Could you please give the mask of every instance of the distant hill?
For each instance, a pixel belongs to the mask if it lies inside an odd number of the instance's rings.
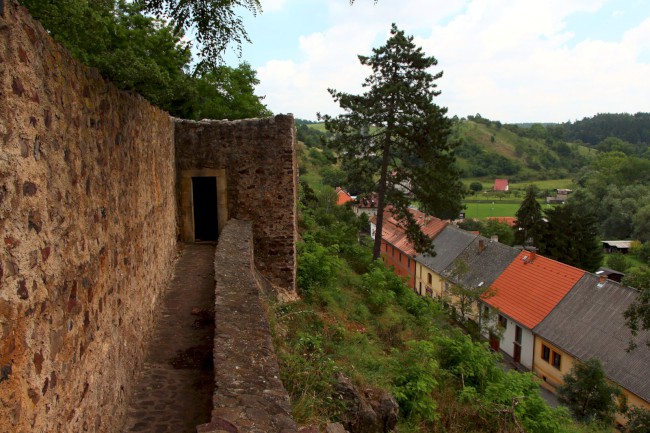
[[[457,120],[454,129],[454,136],[460,143],[456,151],[459,166],[463,169],[464,177],[479,178],[508,177],[512,182],[523,181],[566,178],[589,162],[597,152],[579,143],[564,141],[561,126],[557,124],[545,127],[540,124],[534,124],[526,128],[481,118],[471,118],[467,120]]]
[[[614,137],[632,144],[642,152],[646,150],[650,144],[650,113],[644,113],[640,112],[635,114],[621,113],[615,114],[609,113],[597,114],[596,116],[571,123],[568,122],[561,125],[564,129],[566,139],[577,141],[581,141],[591,146],[596,146],[608,137]]]
[[[463,171],[463,177],[489,179],[497,177],[507,177],[513,182],[564,178],[571,177],[600,151],[619,150],[631,155],[650,155],[650,113],[630,114],[601,114],[572,123],[530,123],[508,124],[484,118],[479,115],[469,116],[465,119],[454,118],[453,138],[459,142],[456,152],[458,165]],[[299,134],[308,145],[315,145],[326,133],[323,124],[300,120]]]

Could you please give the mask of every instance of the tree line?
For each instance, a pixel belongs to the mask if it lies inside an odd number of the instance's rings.
[[[255,87],[259,82],[252,67],[244,62],[235,68],[219,63],[219,56],[229,42],[237,42],[245,38],[245,31],[232,15],[234,6],[246,4],[252,7],[258,4],[257,0],[214,2],[193,2],[173,0],[146,0],[131,2],[123,0],[70,0],[53,2],[48,0],[19,0],[57,41],[69,50],[73,57],[86,65],[97,68],[103,76],[121,89],[139,93],[153,104],[175,116],[190,119],[233,119],[270,116],[271,112],[264,106],[262,97],[255,95]],[[186,40],[186,33],[193,25],[197,26],[197,42],[202,48],[200,58],[192,58],[192,43]],[[204,17],[213,17],[227,15],[216,21],[210,21],[213,30],[205,30]]]

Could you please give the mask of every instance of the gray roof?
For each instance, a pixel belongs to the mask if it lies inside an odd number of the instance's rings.
[[[639,333],[639,347],[630,353],[626,351],[632,334],[625,324],[623,313],[638,295],[638,291],[609,280],[599,284],[599,277],[593,274],[585,274],[556,307],[533,331],[541,337],[577,358],[584,361],[596,357],[602,362],[606,375],[623,387],[647,401],[650,401],[650,349],[643,342],[650,337],[650,332]]]
[[[434,250],[436,254],[434,257],[426,255],[418,255],[414,259],[428,268],[439,274],[458,256],[477,235],[476,235],[448,224],[433,240]]]
[[[471,287],[478,287],[482,282],[485,287],[489,287],[519,254],[520,250],[498,242],[494,242],[482,236],[477,236],[457,258],[444,269],[442,275],[456,283]],[[463,260],[467,265],[467,272],[455,279],[453,273],[457,262]],[[483,242],[484,251],[480,251],[480,243]]]
[[[602,243],[607,245],[621,249],[630,249],[633,241],[629,240],[604,240],[606,241],[602,241]]]

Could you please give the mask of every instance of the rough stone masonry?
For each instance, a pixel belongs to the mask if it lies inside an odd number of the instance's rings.
[[[157,313],[158,299],[169,279],[183,216],[178,178],[181,170],[221,169],[227,182],[222,199],[229,216],[252,220],[256,265],[275,286],[293,292],[295,281],[295,216],[296,180],[293,118],[289,116],[242,122],[179,122],[136,95],[124,93],[102,79],[96,70],[81,66],[14,0],[0,0],[0,145],[0,433],[45,432],[113,432],[123,419],[126,401],[131,397],[133,378],[138,369]]]

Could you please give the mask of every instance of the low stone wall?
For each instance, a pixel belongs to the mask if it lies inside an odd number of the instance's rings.
[[[289,397],[279,378],[279,369],[272,342],[270,330],[261,300],[261,288],[256,278],[253,247],[252,223],[248,221],[230,220],[221,233],[215,256],[215,273],[216,287],[214,357],[215,371],[215,389],[213,400],[212,422],[197,428],[198,433],[231,432],[272,433],[276,432],[289,433],[298,431],[295,423],[291,417]]]
[[[150,105],[143,98],[122,92],[102,79],[97,71],[77,63],[15,0],[2,0],[0,14],[0,433],[55,432],[114,432],[123,418],[127,399],[154,321],[158,297],[168,280],[175,252],[176,224],[174,145],[174,125],[168,114]]]

